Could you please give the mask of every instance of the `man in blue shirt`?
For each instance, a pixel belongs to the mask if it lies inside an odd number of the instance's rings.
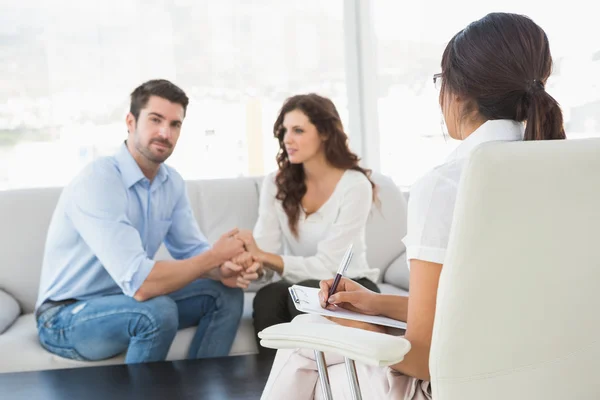
[[[126,119],[128,138],[114,156],[99,159],[89,165],[63,190],[51,221],[47,237],[36,314],[40,343],[49,351],[63,357],[81,360],[97,360],[109,358],[126,351],[126,363],[135,363],[164,360],[178,329],[198,326],[188,354],[189,358],[227,356],[237,332],[243,304],[243,292],[237,287],[255,277],[256,264],[244,254],[243,242],[235,237],[237,230],[226,233],[211,247],[195,221],[182,177],[172,168],[163,163],[171,154],[177,142],[189,100],[180,88],[165,80],[152,80],[132,91],[130,111]],[[153,257],[163,242],[175,260],[154,262]]]

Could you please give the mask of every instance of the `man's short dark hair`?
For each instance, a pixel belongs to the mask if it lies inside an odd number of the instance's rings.
[[[130,112],[134,115],[136,122],[138,120],[140,112],[147,104],[151,96],[155,96],[163,98],[173,103],[179,104],[183,107],[185,115],[189,100],[187,96],[183,90],[169,81],[164,79],[154,79],[146,82],[136,88],[131,94]]]

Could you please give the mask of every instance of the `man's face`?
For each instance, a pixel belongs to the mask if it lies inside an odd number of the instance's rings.
[[[131,112],[127,117],[127,123],[129,134],[128,140],[132,141],[137,152],[150,161],[157,164],[163,163],[172,153],[179,137],[182,124],[184,117],[184,109],[182,105],[170,102],[169,100],[156,96],[151,96],[146,105],[140,112],[137,122]]]

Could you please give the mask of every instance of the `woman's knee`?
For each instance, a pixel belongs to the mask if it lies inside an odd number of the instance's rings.
[[[319,288],[320,282],[321,281],[314,279],[308,279],[310,280],[305,280],[298,283],[297,285],[301,286]]]
[[[259,289],[253,299],[253,306],[254,310],[259,309],[276,309],[286,304],[287,297],[289,297],[289,293],[288,288],[290,284],[284,281],[279,281],[277,282],[271,283]]]

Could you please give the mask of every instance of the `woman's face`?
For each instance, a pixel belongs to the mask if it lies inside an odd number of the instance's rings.
[[[283,126],[284,132],[283,141],[290,163],[295,164],[299,164],[304,163],[323,153],[323,140],[316,127],[312,124],[307,116],[301,110],[293,110],[284,114]]]

